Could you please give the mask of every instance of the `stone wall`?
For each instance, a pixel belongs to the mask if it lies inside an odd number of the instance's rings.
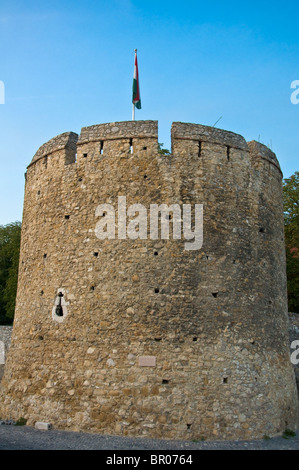
[[[0,326],[0,381],[1,381],[4,371],[6,356],[10,345],[11,339],[12,330],[12,326]]]
[[[247,144],[243,137],[226,131],[193,124],[174,123],[172,127],[172,155],[163,156],[158,153],[157,121],[130,121],[83,128],[75,149],[69,147],[69,138],[58,137],[37,153],[27,170],[16,312],[12,340],[0,394],[0,416],[9,419],[26,418],[29,425],[37,421],[49,421],[57,428],[136,436],[191,439],[243,439],[273,435],[298,425],[298,400],[293,368],[290,364],[283,223],[281,173],[277,159],[258,143]],[[185,205],[203,205],[203,243],[200,249],[187,251],[184,238],[175,239],[172,226],[175,222],[174,213],[160,214],[160,223],[170,219],[170,239],[152,238],[149,223],[145,237],[128,238],[119,227],[123,215],[117,204],[125,199],[127,209],[138,202],[146,208],[149,222],[151,204],[177,204],[182,210]],[[115,207],[116,239],[98,239],[96,230],[97,224],[109,223],[108,211],[98,209],[102,203]],[[126,218],[127,225],[135,217]]]
[[[45,166],[47,163],[47,159],[51,154],[60,150],[65,150],[66,154],[70,154],[71,156],[70,158],[65,160],[66,164],[75,162],[76,158],[76,146],[78,138],[78,134],[71,132],[67,132],[55,137],[46,143],[42,145],[36,153],[32,160],[31,164],[35,163],[37,160],[42,159]]]

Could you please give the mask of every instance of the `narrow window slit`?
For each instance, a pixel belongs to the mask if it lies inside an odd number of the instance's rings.
[[[100,153],[102,156],[103,153],[104,141],[101,141],[100,144]]]
[[[198,143],[198,157],[200,158],[201,157],[202,147],[202,143],[200,140]]]
[[[133,154],[133,140],[131,137],[129,143],[130,149],[130,153]]]
[[[227,146],[227,160],[230,161],[230,148],[231,147]]]

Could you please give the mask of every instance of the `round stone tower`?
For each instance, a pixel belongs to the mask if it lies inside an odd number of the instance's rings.
[[[26,418],[29,425],[37,421],[49,421],[57,428],[122,435],[185,439],[244,439],[275,435],[298,425],[298,401],[293,369],[289,355],[281,170],[273,152],[258,142],[246,143],[243,137],[230,132],[195,124],[172,123],[172,155],[158,153],[158,127],[156,121],[133,121],[97,125],[83,128],[79,137],[71,132],[55,137],[38,150],[27,170],[16,311],[11,345],[1,386],[0,418]]]

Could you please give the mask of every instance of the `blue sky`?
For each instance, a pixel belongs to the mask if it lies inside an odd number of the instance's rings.
[[[241,134],[247,141],[258,140],[271,148],[278,156],[285,178],[298,171],[299,141],[298,137],[299,105],[291,104],[291,82],[299,79],[299,3],[294,1],[286,2],[253,1],[249,2],[221,1],[131,0],[61,1],[0,0],[0,80],[5,84],[5,103],[0,106],[0,226],[22,218],[24,175],[27,166],[41,144],[66,130],[80,133],[81,127],[100,123],[130,120],[132,111],[131,98],[134,58],[134,49],[138,48],[138,55],[142,108],[136,111],[136,119],[153,119],[159,121],[159,140],[169,149],[171,122],[178,121],[214,125],[218,119],[217,127]]]

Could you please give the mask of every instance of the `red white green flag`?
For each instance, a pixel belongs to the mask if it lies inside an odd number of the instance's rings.
[[[141,101],[139,83],[138,69],[137,54],[137,50],[135,50],[135,64],[134,69],[133,88],[133,95],[132,100],[134,107],[138,108],[136,109],[141,109]]]

